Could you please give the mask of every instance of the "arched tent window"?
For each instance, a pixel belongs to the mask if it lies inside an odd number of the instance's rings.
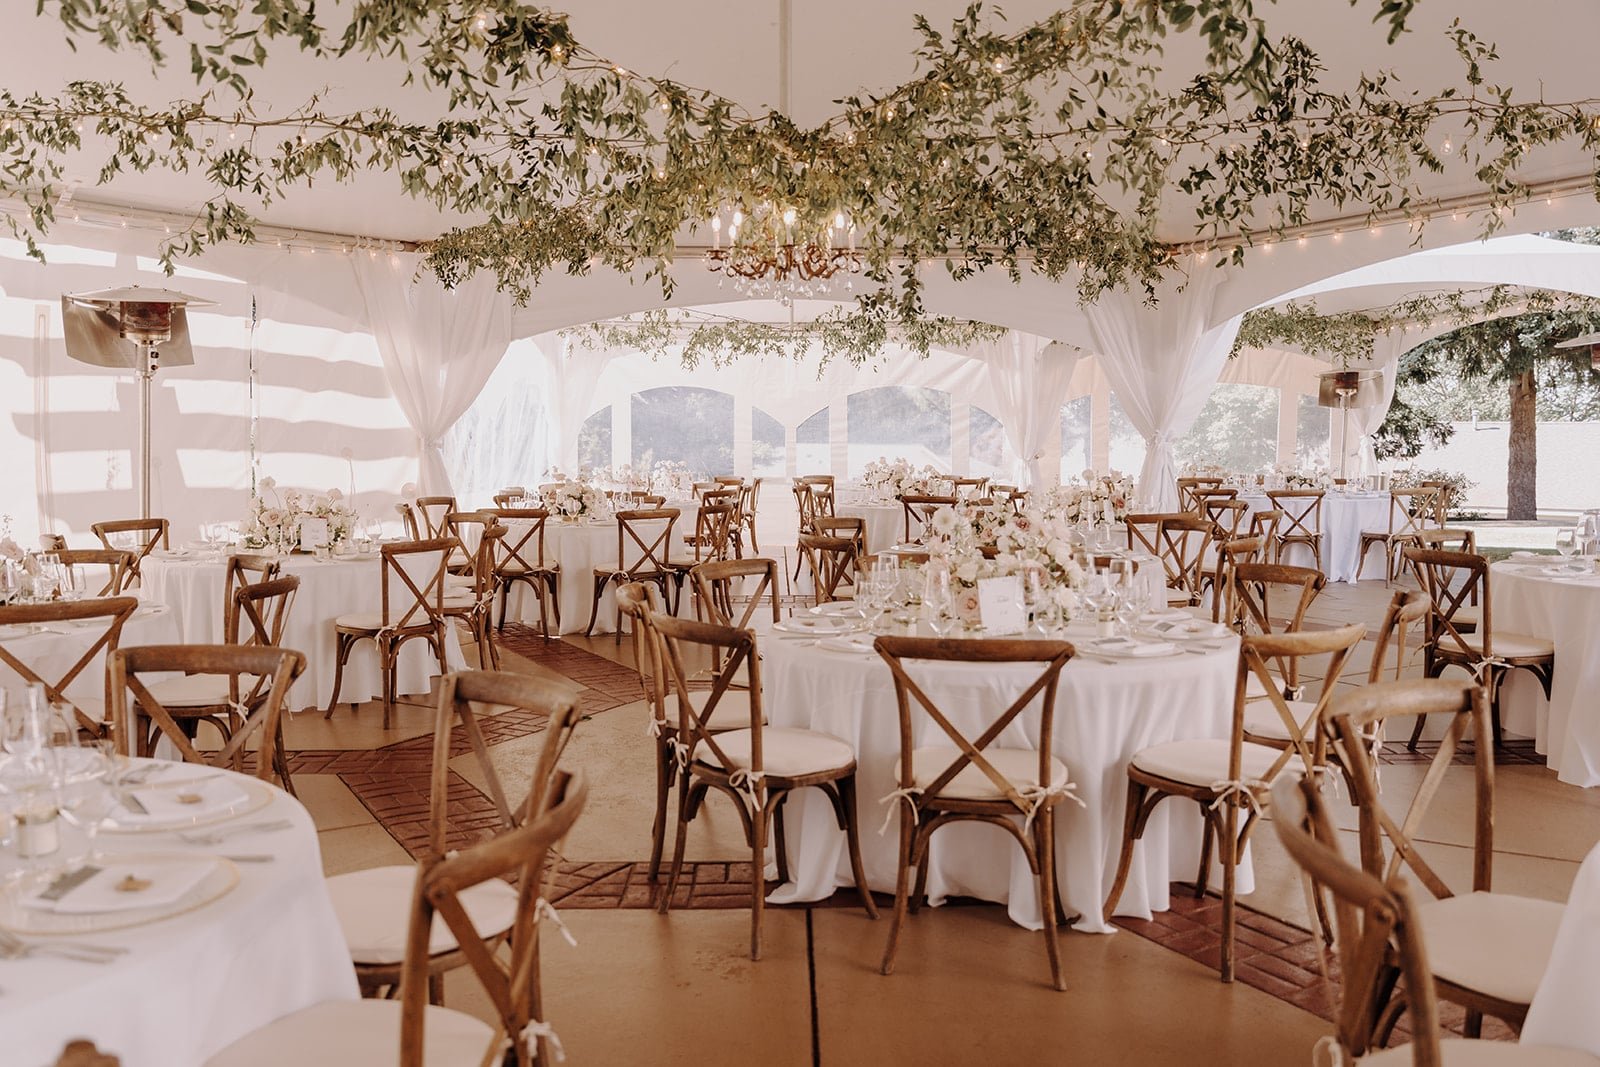
[[[579,432],[578,447],[580,466],[595,469],[611,466],[612,453],[612,408],[608,405],[585,419]],[[573,475],[577,472],[566,472]]]
[[[1317,466],[1329,468],[1331,456],[1331,409],[1319,405],[1315,395],[1299,395],[1297,404],[1295,461],[1301,468]]]
[[[831,471],[829,439],[829,408],[822,407],[798,426],[796,440],[796,470],[799,475],[826,473]]]
[[[943,470],[950,470],[952,461],[951,394],[945,390],[897,386],[884,386],[851,393],[847,399],[848,476],[859,476],[868,463],[881,456],[904,457],[915,467],[931,464]]]
[[[1193,464],[1220,467],[1229,471],[1257,473],[1268,471],[1276,463],[1279,399],[1279,390],[1270,386],[1229,383],[1219,383],[1212,391],[1193,427],[1175,446],[1174,455],[1180,465]]]
[[[969,438],[969,473],[974,476],[984,476],[1003,482],[1015,476],[1020,465],[1007,437],[1002,422],[989,412],[974,405],[970,409]]]
[[[756,477],[782,477],[785,472],[785,430],[779,420],[760,408],[752,408],[752,475]]]
[[[631,397],[632,445],[630,461],[636,469],[661,461],[682,463],[695,475],[715,475],[731,473],[734,467],[734,399],[731,394],[711,389],[686,386],[667,386],[637,392]]]
[[[545,404],[545,372],[541,361],[524,357],[514,346],[489,379],[473,405],[446,435],[443,452],[456,498],[465,502],[487,502],[500,487],[542,480],[541,475],[555,460],[547,455],[548,413]],[[532,341],[520,341],[516,345],[532,347]]]
[[[1061,445],[1060,478],[1063,483],[1080,477],[1081,473],[1091,466],[1092,398],[1087,395],[1067,402],[1061,409]]]

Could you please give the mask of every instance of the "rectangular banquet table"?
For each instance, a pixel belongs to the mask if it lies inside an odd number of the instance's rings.
[[[139,926],[76,935],[85,942],[128,950],[109,965],[42,956],[0,960],[0,1059],[9,1067],[48,1067],[71,1037],[85,1037],[121,1059],[122,1067],[198,1067],[231,1042],[279,1017],[321,1001],[356,998],[359,992],[345,943],[325,887],[316,829],[304,807],[279,789],[250,779],[247,788],[268,791],[266,806],[235,816],[231,822],[289,820],[289,829],[240,836],[212,848],[184,845],[172,831],[100,832],[100,849],[107,854],[181,853],[197,857],[216,852],[268,855],[271,861],[237,864],[238,883],[221,897],[184,913]],[[151,785],[199,774],[233,774],[170,763]],[[83,849],[83,840],[64,828],[62,851],[45,859],[59,863]],[[0,878],[10,883],[21,863],[10,849],[0,852]]]
[[[1127,790],[1127,767],[1134,753],[1152,744],[1179,739],[1226,737],[1230,729],[1239,640],[1231,635],[1212,642],[1217,651],[1106,663],[1077,658],[1064,668],[1058,690],[1054,751],[1067,765],[1082,807],[1068,801],[1057,808],[1058,877],[1063,904],[1081,931],[1110,932],[1101,914],[1118,858]],[[878,655],[832,651],[818,645],[774,635],[762,639],[763,681],[768,716],[773,726],[810,728],[843,739],[856,750],[863,860],[873,890],[894,891],[897,837],[893,830],[879,835],[899,753],[897,705],[891,673]],[[955,894],[1006,903],[1012,920],[1031,929],[1042,926],[1035,880],[1014,840],[996,827],[962,823],[941,830],[932,840],[928,892],[933,902]],[[1192,879],[1198,866],[1202,822],[1193,803],[1174,799],[1158,807],[1140,844],[1117,913],[1144,918],[1169,907],[1169,882]],[[824,796],[806,789],[785,804],[791,881],[768,896],[773,903],[819,900],[852,883],[843,835]],[[915,665],[911,675],[968,730],[1003,710],[1038,673],[1034,665],[970,665],[939,663]],[[1025,748],[1037,740],[1037,703],[996,744]],[[946,741],[926,716],[919,717],[918,744]],[[1238,878],[1240,894],[1254,889],[1247,853]],[[1069,641],[1087,631],[1068,630]]]
[[[282,576],[299,576],[301,583],[285,629],[282,646],[305,653],[308,666],[290,694],[289,708],[325,707],[331,695],[336,658],[335,618],[346,613],[381,610],[381,560],[377,555],[319,560],[309,555],[291,554],[280,559]],[[226,556],[181,554],[154,554],[142,564],[143,584],[140,594],[144,600],[169,605],[175,612],[181,640],[186,643],[221,643],[224,633],[223,601],[226,582]],[[446,662],[442,671],[426,641],[410,641],[403,647],[398,668],[397,692],[404,694],[428,693],[433,675],[466,668],[466,659],[452,631],[445,643]],[[382,696],[380,664],[371,640],[358,642],[346,666],[340,693],[341,702],[360,702]],[[391,595],[402,584],[394,580]]]

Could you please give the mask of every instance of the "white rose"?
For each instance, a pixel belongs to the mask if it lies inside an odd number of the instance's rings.
[[[274,489],[276,485],[275,479],[269,476],[260,480],[258,484],[259,488],[265,491]]]
[[[971,583],[976,580],[978,573],[978,563],[973,560],[966,560],[955,569],[954,576],[958,581],[965,583]]]
[[[326,498],[331,502],[335,502],[343,499],[343,494],[338,488],[330,488],[326,494]]]

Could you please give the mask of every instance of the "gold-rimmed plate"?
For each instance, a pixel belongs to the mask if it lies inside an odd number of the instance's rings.
[[[229,782],[238,787],[240,795],[238,800],[215,807],[209,806],[190,815],[182,813],[181,808],[172,813],[140,814],[121,803],[104,824],[101,832],[111,834],[157,833],[184,830],[222,823],[259,810],[271,803],[273,790],[257,780],[245,778],[228,778]],[[208,781],[220,781],[220,775],[190,774],[170,781],[160,781],[138,787],[138,793],[171,791],[175,797],[196,793],[196,787]]]
[[[0,896],[0,928],[19,934],[55,936],[98,933],[135,927],[161,921],[202,908],[231,892],[239,882],[239,871],[233,863],[223,857],[172,853],[109,855],[103,860],[106,866],[129,870],[131,876],[143,873],[150,882],[160,877],[162,866],[208,864],[211,869],[177,898],[149,907],[135,906],[112,911],[60,912],[29,906],[27,901],[44,886],[36,882],[13,883]]]

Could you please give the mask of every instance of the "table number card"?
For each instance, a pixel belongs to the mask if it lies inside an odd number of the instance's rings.
[[[1027,624],[1026,614],[1023,604],[1022,577],[1013,575],[979,580],[977,584],[979,598],[980,616],[983,628],[991,635],[1019,634],[1025,631]]]
[[[301,550],[308,551],[328,546],[330,540],[329,525],[327,519],[315,518],[305,518],[300,522],[299,539],[299,546]]]

